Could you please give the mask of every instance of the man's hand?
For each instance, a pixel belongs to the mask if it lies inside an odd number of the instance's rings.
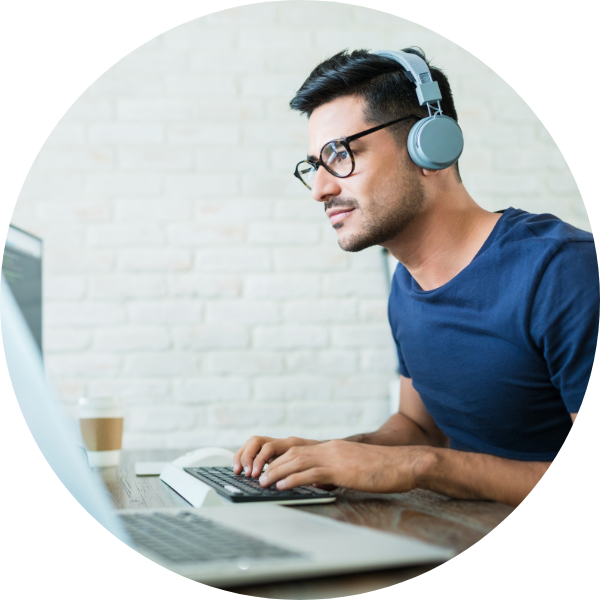
[[[249,477],[258,477],[261,473],[266,463],[275,458],[282,455],[291,448],[297,446],[303,446],[316,445],[322,443],[318,441],[294,437],[290,437],[285,439],[280,439],[258,436],[253,436],[235,453],[233,461],[233,467],[234,473],[240,475],[244,470],[244,474]]]
[[[283,490],[298,486],[316,484],[320,486],[329,485],[379,493],[408,491],[416,487],[415,469],[420,453],[418,447],[392,447],[374,446],[340,440],[335,440],[321,443],[317,446],[293,446],[270,464],[267,470],[260,478],[260,482],[264,487],[276,483],[278,489]]]

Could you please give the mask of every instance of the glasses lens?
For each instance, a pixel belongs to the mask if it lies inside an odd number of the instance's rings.
[[[350,175],[352,168],[352,162],[350,154],[347,148],[342,144],[338,142],[331,142],[324,146],[321,153],[321,159],[326,168],[337,175],[344,177]]]
[[[305,185],[310,189],[312,189],[312,185],[315,178],[316,173],[316,169],[308,162],[300,162],[297,166],[297,172],[300,178]]]

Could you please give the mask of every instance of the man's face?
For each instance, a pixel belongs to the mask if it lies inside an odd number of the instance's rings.
[[[337,230],[339,246],[345,251],[356,252],[374,245],[382,245],[396,238],[421,210],[424,202],[424,193],[416,167],[409,158],[406,148],[399,148],[388,130],[384,129],[349,143],[355,158],[355,170],[349,178],[337,178],[319,166],[311,191],[313,198],[322,203],[333,228]],[[309,157],[313,160],[318,159],[322,146],[330,141],[355,134],[373,127],[374,123],[367,123],[364,118],[364,101],[355,97],[343,97],[321,106],[314,111],[309,120]]]

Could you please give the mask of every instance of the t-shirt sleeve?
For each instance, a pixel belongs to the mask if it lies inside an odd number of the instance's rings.
[[[564,243],[549,262],[541,278],[532,304],[531,321],[531,336],[542,353],[548,366],[552,383],[559,390],[568,411],[572,413],[578,412],[588,384],[594,358],[598,336],[599,308],[600,303],[598,265],[594,244],[588,241]]]
[[[399,295],[398,284],[395,275],[392,283],[388,306],[388,318],[397,353],[398,363],[398,371],[403,377],[411,378],[405,362],[398,333],[398,329],[396,321],[400,313],[399,306]]]

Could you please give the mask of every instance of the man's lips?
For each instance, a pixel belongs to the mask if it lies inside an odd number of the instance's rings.
[[[331,225],[335,225],[344,219],[348,215],[356,209],[353,208],[340,208],[327,211],[327,216],[329,217]]]

